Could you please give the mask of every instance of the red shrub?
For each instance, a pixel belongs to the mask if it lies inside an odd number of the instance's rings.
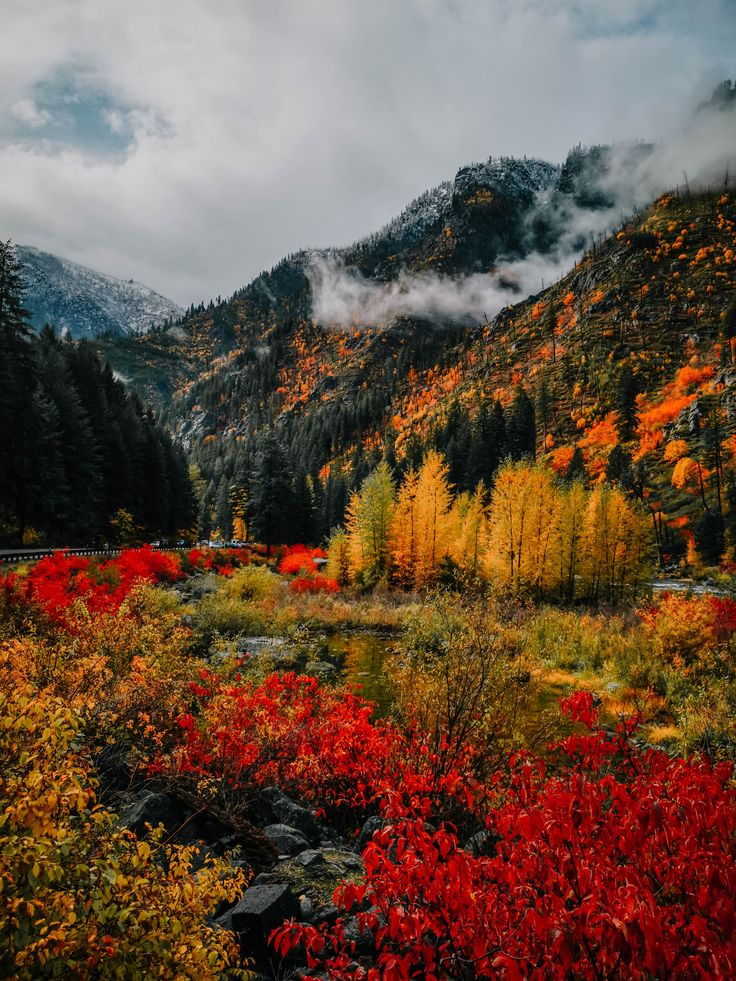
[[[24,579],[13,574],[0,580],[6,593],[11,592],[15,602],[22,604],[36,603],[58,626],[69,626],[68,610],[77,600],[81,600],[91,613],[117,611],[135,583],[140,581],[152,583],[175,581],[183,576],[178,558],[169,554],[157,552],[147,547],[123,550],[118,557],[103,563],[59,551],[42,559],[32,567]]]
[[[324,550],[317,548],[309,548],[303,545],[295,545],[285,548],[278,566],[278,571],[283,575],[292,575],[300,573],[311,575],[315,573],[317,568],[313,559],[326,557]]]
[[[191,686],[196,702],[192,712],[180,720],[184,738],[173,756],[156,760],[152,772],[178,773],[191,778],[214,779],[250,793],[254,785],[274,783],[323,809],[366,808],[393,793],[398,783],[407,799],[441,793],[467,798],[467,782],[456,772],[444,774],[416,734],[407,734],[387,720],[371,721],[372,705],[347,692],[321,687],[315,678],[290,674],[268,676],[261,684],[221,683],[215,675],[203,670],[200,682]]]
[[[340,591],[340,587],[336,580],[318,575],[315,575],[307,578],[303,577],[294,578],[290,584],[289,588],[293,592],[301,594],[308,593],[317,593],[321,592],[336,593]]]
[[[672,758],[660,751],[635,749],[629,738],[636,723],[621,724],[613,737],[597,728],[591,697],[583,692],[564,706],[573,717],[590,722],[591,734],[564,739],[553,767],[524,754],[511,759],[511,784],[498,791],[498,802],[487,820],[492,854],[480,858],[462,848],[451,825],[428,826],[432,806],[426,801],[410,809],[389,795],[384,809],[389,824],[377,832],[364,852],[365,882],[337,889],[335,902],[352,913],[377,942],[377,968],[355,967],[355,946],[345,938],[342,920],[331,928],[289,923],[273,933],[272,942],[281,955],[304,943],[310,966],[326,971],[331,979],[381,979],[495,977],[585,978],[730,977],[736,964],[736,804],[729,766]]]
[[[196,570],[211,570],[227,577],[231,576],[235,569],[250,564],[253,554],[250,548],[224,549],[206,549],[192,548],[185,557],[184,567],[189,572]]]

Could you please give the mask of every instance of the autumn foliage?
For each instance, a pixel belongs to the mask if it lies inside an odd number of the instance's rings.
[[[466,978],[473,977],[724,977],[731,976],[736,955],[735,857],[736,809],[729,765],[711,766],[706,761],[673,759],[660,751],[638,751],[631,742],[636,720],[621,722],[612,736],[599,728],[591,694],[582,692],[563,703],[563,709],[589,730],[558,744],[552,766],[525,754],[510,758],[509,781],[499,781],[498,805],[486,818],[487,854],[480,856],[461,846],[455,829],[445,823],[433,828],[431,803],[421,799],[408,808],[394,795],[384,801],[385,826],[375,833],[364,853],[365,882],[338,890],[335,900],[344,910],[353,912],[377,946],[377,967],[356,965],[354,943],[346,938],[343,921],[328,929],[290,923],[274,933],[274,944],[281,953],[303,944],[310,964],[340,979]]]
[[[24,578],[12,572],[0,579],[0,593],[6,602],[31,603],[38,605],[58,626],[69,625],[69,610],[79,601],[91,613],[116,612],[129,593],[135,582],[151,583],[172,582],[183,577],[178,559],[171,555],[144,547],[123,550],[118,557],[99,563],[91,559],[60,551],[42,559],[32,567]]]
[[[157,976],[199,979],[219,977],[226,968],[238,966],[238,950],[231,937],[206,925],[205,917],[219,902],[236,899],[244,887],[244,874],[208,857],[194,876],[196,850],[162,845],[158,834],[148,843],[114,827],[114,816],[96,801],[95,782],[80,751],[84,716],[58,697],[16,676],[12,686],[6,684],[14,655],[12,648],[0,649],[0,718],[0,964],[0,976],[29,980],[50,977],[103,978],[147,978],[154,963]]]

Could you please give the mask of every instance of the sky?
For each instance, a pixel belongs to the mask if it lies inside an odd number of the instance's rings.
[[[0,237],[49,251],[120,278],[134,278],[184,305],[230,294],[284,256],[303,247],[341,246],[376,230],[425,189],[453,176],[461,165],[499,155],[535,156],[561,163],[571,146],[615,141],[672,139],[697,104],[724,78],[736,78],[736,0],[307,0],[19,0],[0,0]]]

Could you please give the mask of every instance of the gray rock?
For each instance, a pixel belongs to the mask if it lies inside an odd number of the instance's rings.
[[[320,677],[333,677],[337,672],[336,667],[332,664],[325,661],[317,660],[311,660],[306,662],[305,671],[306,674]]]
[[[375,815],[368,818],[361,829],[358,839],[358,847],[361,852],[372,839],[375,832],[385,826],[386,822],[383,818]]]
[[[299,902],[300,908],[300,915],[299,917],[301,921],[310,921],[314,912],[314,904],[312,899],[306,896],[300,898]]]
[[[309,843],[305,837],[297,830],[293,827],[283,824],[273,824],[264,828],[264,834],[270,839],[281,855],[287,855],[291,856],[296,855],[308,848]]]
[[[333,827],[323,824],[318,825],[320,847],[329,847],[347,850],[350,846],[349,841]]]
[[[312,923],[316,926],[326,923],[329,927],[333,926],[342,914],[340,910],[333,906],[324,906],[317,909],[312,916]]]
[[[296,829],[312,844],[317,844],[320,839],[319,827],[313,813],[284,794],[278,788],[272,787],[263,788],[261,796],[277,821]]]
[[[336,860],[341,865],[347,870],[352,871],[364,871],[364,864],[360,856],[350,852],[341,852]]]
[[[325,855],[320,851],[313,849],[307,849],[297,855],[295,860],[307,869],[317,869],[326,865]]]
[[[249,887],[274,884],[278,882],[279,878],[277,874],[272,872],[262,872],[255,876]]]
[[[298,917],[300,910],[299,902],[292,892],[289,884],[283,882],[252,887],[248,888],[239,902],[216,921],[219,925],[240,935],[241,947],[246,953],[250,950],[261,951],[266,950],[268,937],[272,930],[282,924],[284,920]]]
[[[487,830],[482,829],[474,834],[464,842],[463,846],[464,850],[471,852],[476,856],[487,855],[491,854],[493,848],[494,838]]]
[[[377,952],[373,935],[369,930],[361,930],[360,926],[357,919],[351,918],[346,922],[344,930],[345,939],[349,942],[355,943],[355,952],[368,956],[372,956]]]
[[[153,828],[162,823],[169,834],[180,826],[187,816],[186,812],[168,794],[160,793],[152,793],[144,796],[135,801],[122,812],[120,819],[121,826],[128,829],[138,836],[145,835],[147,831],[146,825],[150,824]]]

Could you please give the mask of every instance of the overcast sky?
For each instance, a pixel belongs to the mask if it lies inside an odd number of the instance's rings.
[[[232,292],[300,246],[342,245],[379,227],[424,189],[453,176],[460,165],[495,155],[531,155],[561,162],[571,145],[641,138],[666,139],[719,79],[736,77],[736,0],[170,0],[0,0],[0,237],[32,245],[123,278],[132,277],[184,304]]]

